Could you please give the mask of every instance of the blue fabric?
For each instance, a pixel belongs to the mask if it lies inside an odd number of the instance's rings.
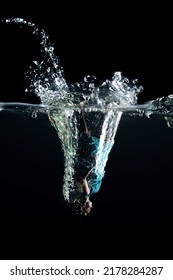
[[[84,137],[80,139],[79,146],[79,155],[78,159],[79,169],[80,174],[83,171],[85,175],[91,169],[95,162],[95,157],[97,161],[97,166],[95,166],[87,178],[89,186],[90,186],[91,190],[90,194],[93,194],[98,192],[101,186],[103,177],[104,177],[104,170],[108,156],[109,153],[113,145],[113,142],[109,142],[102,147],[102,150],[100,150],[100,139],[96,137],[89,135],[85,135]]]
[[[99,159],[97,163],[97,166],[94,167],[90,174],[90,178],[88,181],[90,188],[91,186],[91,190],[90,194],[93,194],[98,192],[101,186],[103,177],[104,177],[104,170],[108,156],[109,153],[113,145],[113,142],[106,144],[103,148],[103,150],[99,156]],[[93,156],[98,156],[99,146],[100,140],[97,138],[93,136],[90,136],[92,140],[92,143],[95,148],[92,153]]]

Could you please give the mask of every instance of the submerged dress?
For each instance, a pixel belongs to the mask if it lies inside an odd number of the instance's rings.
[[[81,179],[84,179],[86,175],[91,168],[93,168],[87,179],[90,189],[91,187],[90,195],[98,192],[101,186],[103,177],[104,177],[106,163],[108,159],[108,156],[112,147],[114,143],[113,141],[106,142],[96,137],[91,135],[85,134],[85,135],[80,141],[79,139],[78,160],[78,167]]]

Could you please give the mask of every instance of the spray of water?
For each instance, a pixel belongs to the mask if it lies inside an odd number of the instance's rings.
[[[64,154],[65,166],[64,172],[63,195],[68,204],[72,206],[76,213],[83,214],[88,214],[92,207],[91,203],[89,199],[91,195],[99,190],[105,173],[105,169],[109,154],[113,146],[118,126],[124,111],[135,111],[144,114],[148,117],[154,113],[163,114],[170,128],[173,122],[171,116],[173,112],[173,95],[150,101],[142,105],[137,105],[138,95],[143,89],[136,80],[130,80],[123,76],[121,72],[115,72],[112,79],[104,81],[102,84],[96,86],[96,78],[92,76],[87,76],[80,82],[69,84],[64,77],[64,72],[60,65],[59,60],[54,53],[54,46],[50,43],[44,30],[40,30],[37,25],[20,18],[10,18],[3,21],[8,24],[18,24],[24,28],[30,28],[34,36],[40,41],[40,51],[44,56],[44,60],[41,61],[35,60],[28,70],[26,76],[29,81],[29,87],[25,90],[34,92],[40,98],[42,106],[38,110],[45,108],[51,123],[56,130],[59,138],[61,141]],[[0,104],[1,110],[8,105]],[[33,110],[35,118],[38,108]]]

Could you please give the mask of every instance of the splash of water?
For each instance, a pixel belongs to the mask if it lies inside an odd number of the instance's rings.
[[[40,45],[40,51],[44,57],[44,61],[42,60],[34,60],[32,65],[29,68],[26,74],[25,73],[26,77],[29,81],[29,88],[26,88],[25,91],[33,91],[36,95],[40,97],[42,104],[50,104],[50,99],[52,100],[53,92],[61,92],[67,88],[67,85],[64,76],[63,70],[60,66],[59,59],[54,53],[54,45],[49,42],[49,38],[46,34],[44,30],[40,30],[40,29],[35,23],[25,20],[21,18],[8,18],[3,20],[4,23],[11,24],[18,24],[22,28],[28,28],[32,31],[33,35],[38,41]],[[47,90],[50,91],[48,95],[46,94]]]
[[[51,123],[56,130],[59,138],[61,141],[64,154],[65,166],[64,175],[63,194],[66,201],[72,206],[76,213],[84,214],[88,214],[91,209],[90,195],[97,192],[100,187],[105,173],[105,169],[109,154],[113,146],[118,126],[124,111],[135,111],[150,117],[151,114],[156,113],[164,115],[169,127],[172,127],[173,101],[173,95],[156,99],[148,102],[142,105],[138,105],[138,95],[143,89],[136,80],[130,80],[123,76],[121,72],[115,72],[111,80],[106,80],[101,84],[96,86],[96,78],[92,76],[86,76],[82,82],[78,83],[70,84],[65,80],[63,70],[60,66],[59,60],[54,53],[54,46],[50,43],[44,30],[40,30],[37,25],[19,18],[4,19],[4,23],[13,24],[18,24],[21,26],[30,28],[35,36],[40,40],[40,50],[44,56],[44,61],[34,60],[26,75],[31,84],[25,91],[33,91],[36,95],[40,97],[41,103],[47,114]],[[36,117],[36,110],[33,111],[33,117]],[[2,103],[0,108],[3,108]]]
[[[144,89],[140,86],[137,86],[137,80],[133,80],[131,81],[119,72],[114,73],[112,79],[104,81],[101,85],[95,87],[96,78],[92,76],[87,75],[81,83],[68,84],[64,77],[64,72],[60,64],[58,57],[54,54],[54,46],[49,42],[49,38],[46,34],[44,30],[40,30],[36,24],[25,20],[21,18],[9,18],[2,21],[9,24],[19,24],[21,28],[31,28],[33,35],[40,41],[40,51],[45,59],[40,61],[36,60],[33,61],[33,65],[29,67],[29,69],[26,74],[26,77],[30,82],[29,88],[26,88],[26,91],[33,91],[36,95],[40,97],[42,104],[46,105],[61,106],[65,107],[78,105],[80,102],[85,101],[85,106],[92,106],[98,109],[102,109],[107,106],[109,108],[116,106],[120,107],[136,105],[137,101],[137,95]]]

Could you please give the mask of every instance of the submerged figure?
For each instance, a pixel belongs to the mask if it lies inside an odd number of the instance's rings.
[[[106,160],[107,162],[108,155],[112,147],[114,142],[111,141],[102,147],[102,150],[100,150],[100,139],[92,135],[87,126],[84,114],[83,105],[81,102],[80,106],[81,110],[81,116],[80,127],[83,132],[83,136],[79,142],[78,149],[78,168],[75,170],[79,169],[79,178],[77,178],[75,183],[78,190],[78,194],[74,202],[73,207],[75,207],[79,213],[86,215],[91,211],[92,207],[92,203],[90,200],[90,195],[97,193],[100,189],[104,175],[105,171],[104,170]]]
[[[64,180],[62,192],[65,200],[68,204],[75,212],[76,214],[87,215],[92,210],[92,203],[90,200],[91,195],[97,193],[100,189],[105,172],[105,168],[109,153],[114,143],[115,136],[122,113],[121,111],[110,110],[106,112],[102,111],[87,113],[88,119],[86,124],[86,119],[84,104],[80,103],[80,110],[67,109],[63,110],[59,109],[48,113],[49,119],[56,130],[61,141],[64,154]],[[91,125],[91,132],[88,128],[87,123]],[[94,130],[92,127],[94,124]]]

